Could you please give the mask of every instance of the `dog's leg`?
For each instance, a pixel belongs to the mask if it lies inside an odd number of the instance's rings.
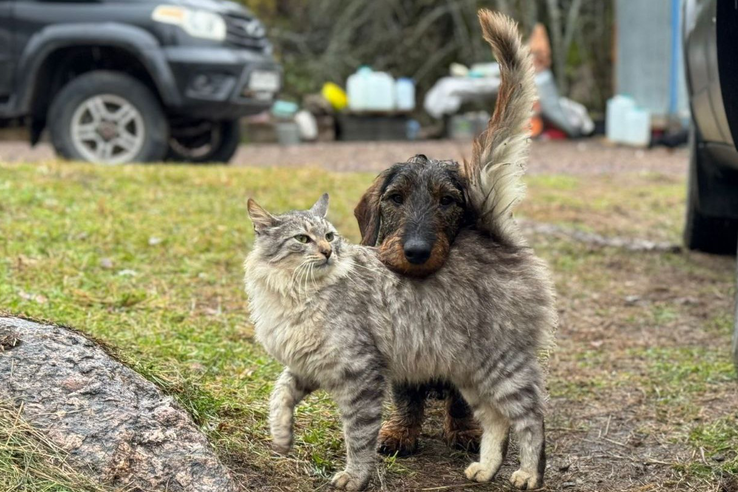
[[[379,442],[378,451],[383,454],[390,455],[406,456],[417,451],[418,445],[418,438],[420,434],[424,415],[424,408],[427,391],[425,387],[414,385],[397,384],[393,383],[392,388],[394,404],[395,408],[389,419],[384,423],[379,434]]]
[[[477,391],[466,389],[461,392],[473,409],[475,417],[479,420],[482,430],[481,447],[479,461],[471,464],[465,471],[466,478],[479,482],[486,482],[490,480],[496,475],[504,460],[508,445],[509,437],[509,422],[495,407],[488,399],[481,399]]]
[[[446,412],[444,424],[444,440],[448,446],[454,448],[470,452],[478,452],[482,431],[467,403],[455,388],[449,388],[449,393],[446,399]]]

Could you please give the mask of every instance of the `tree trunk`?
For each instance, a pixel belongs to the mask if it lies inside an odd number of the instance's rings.
[[[106,486],[145,491],[231,492],[239,489],[225,466],[219,462],[207,440],[184,410],[170,397],[129,368],[115,360],[98,345],[75,331],[57,326],[45,325],[19,319],[0,317],[0,399],[22,410],[22,417],[68,454],[68,462],[75,468]]]
[[[550,21],[550,31],[552,46],[555,79],[560,95],[566,95],[567,91],[567,85],[565,69],[566,57],[563,40],[561,14],[561,9],[558,0],[547,0],[547,5]]]

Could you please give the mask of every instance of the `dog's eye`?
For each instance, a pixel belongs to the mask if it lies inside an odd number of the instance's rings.
[[[331,242],[334,240],[334,236],[335,237],[333,232],[329,232],[325,235],[325,239],[329,242]]]
[[[403,196],[397,193],[392,195],[389,198],[396,204],[401,205],[403,202]]]
[[[310,238],[306,235],[301,235],[303,234],[294,236],[294,239],[301,243],[306,243],[310,242]]]
[[[446,195],[441,198],[440,203],[441,205],[446,206],[453,204],[455,201],[454,197],[450,196],[451,195]]]

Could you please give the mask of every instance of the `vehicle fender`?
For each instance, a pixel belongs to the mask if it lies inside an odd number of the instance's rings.
[[[91,45],[120,48],[126,50],[139,59],[147,70],[157,87],[160,96],[166,105],[175,107],[181,104],[181,97],[177,88],[173,74],[165,58],[160,43],[152,34],[141,28],[125,24],[111,22],[96,24],[85,23],[50,25],[41,30],[30,39],[19,59],[18,70],[19,78],[18,82],[19,94],[17,100],[18,113],[27,114],[31,107],[39,72],[46,60],[58,49],[83,45]]]

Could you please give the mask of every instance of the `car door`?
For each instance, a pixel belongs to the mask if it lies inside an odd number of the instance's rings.
[[[12,88],[12,78],[14,66],[13,44],[14,38],[12,18],[12,13],[13,1],[7,0],[0,0],[0,105],[9,98]]]

